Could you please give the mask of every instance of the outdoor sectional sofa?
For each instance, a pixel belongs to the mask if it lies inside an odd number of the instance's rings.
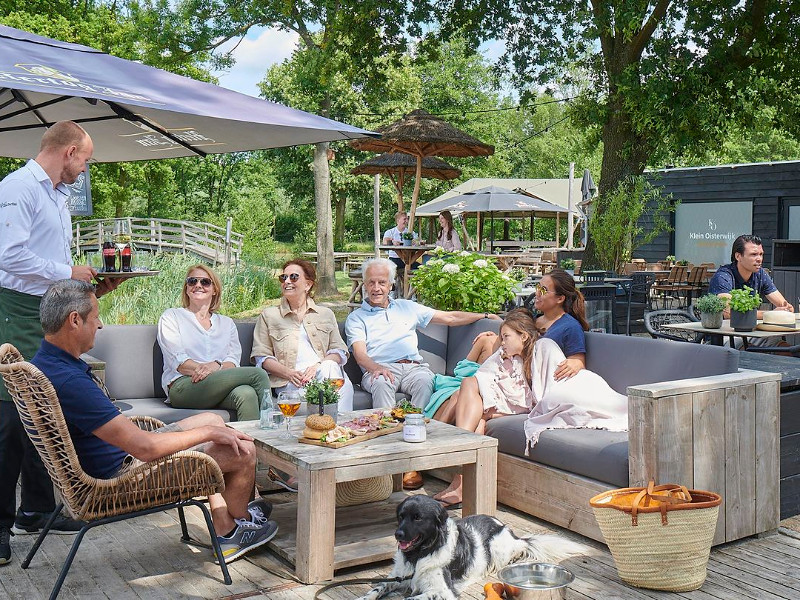
[[[524,415],[490,421],[487,433],[499,439],[497,501],[590,537],[603,540],[587,501],[596,493],[620,487],[645,485],[649,479],[719,492],[724,498],[714,542],[721,543],[777,529],[779,520],[779,374],[738,369],[739,351],[727,348],[587,332],[587,367],[604,377],[614,389],[629,396],[629,433],[594,430],[557,430],[544,432],[530,456],[525,456]],[[99,331],[91,355],[105,362],[105,382],[125,414],[148,414],[170,423],[196,411],[166,406],[160,383],[162,358],[154,325],[110,325]],[[419,331],[420,351],[436,373],[451,373],[457,362],[465,357],[475,336],[482,331],[499,329],[497,321],[483,320],[465,327],[430,326]],[[371,397],[358,386],[360,371],[352,357],[345,369],[356,387],[354,403],[356,409],[371,408]],[[248,364],[254,323],[238,323],[244,364]],[[236,417],[228,411],[218,411],[227,421]]]

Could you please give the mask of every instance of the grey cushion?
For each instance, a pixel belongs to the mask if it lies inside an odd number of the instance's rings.
[[[646,384],[729,373],[735,373],[738,369],[739,352],[731,348],[601,333],[586,332],[587,368],[604,378],[607,383],[619,393],[626,394],[627,387]]]
[[[471,349],[474,338],[480,333],[487,331],[498,333],[501,325],[500,321],[486,319],[482,319],[469,325],[455,327],[451,327],[448,334],[447,349],[446,374],[452,375],[455,367],[459,361],[465,358]],[[442,374],[446,371],[438,371]]]
[[[105,362],[105,373],[106,385],[112,397],[119,399],[138,398],[166,398],[160,383],[163,367],[163,358],[156,339],[157,329],[155,325],[108,325],[97,331],[94,347],[88,353]]]
[[[628,487],[628,432],[612,432],[604,430],[584,429],[550,430],[541,433],[539,440],[528,457],[524,455],[525,439],[523,424],[528,415],[516,415],[488,421],[487,434],[498,439],[498,451],[597,480],[619,487]]]
[[[153,398],[136,398],[117,401],[117,407],[127,416],[150,416],[158,419],[166,423],[172,423],[196,414],[204,412],[209,412],[220,415],[225,422],[235,421],[237,416],[235,411],[231,411],[223,409],[208,409],[204,410],[194,409],[176,408],[164,403],[163,399]]]

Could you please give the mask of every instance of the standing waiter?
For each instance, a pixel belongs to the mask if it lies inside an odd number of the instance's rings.
[[[71,121],[61,121],[51,126],[42,137],[39,154],[24,166],[0,181],[0,344],[8,342],[14,345],[26,359],[33,358],[43,337],[39,316],[40,301],[51,282],[68,278],[90,282],[97,273],[91,266],[73,266],[70,249],[72,231],[70,214],[67,205],[69,193],[65,185],[74,183],[86,167],[93,152],[93,141],[83,128]],[[39,533],[55,506],[52,482],[38,454],[24,430],[13,402],[4,386],[0,386],[0,565],[10,561],[10,529],[19,534]],[[81,524],[64,516],[58,516],[51,533],[76,533]],[[98,297],[116,288],[120,281],[107,279],[97,284],[96,293]],[[16,486],[21,474],[21,504],[16,513]]]

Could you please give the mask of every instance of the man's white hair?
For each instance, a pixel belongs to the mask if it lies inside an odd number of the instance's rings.
[[[395,282],[397,271],[397,267],[395,263],[385,258],[372,258],[365,261],[362,266],[362,277],[366,283],[368,270],[374,268],[380,268],[388,270],[390,284]]]

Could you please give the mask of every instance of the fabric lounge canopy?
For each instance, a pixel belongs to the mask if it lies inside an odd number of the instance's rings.
[[[87,130],[95,142],[94,160],[98,162],[131,161],[235,152],[358,138],[377,135],[352,126],[110,55],[89,47],[59,41],[0,25],[0,156],[27,158],[36,155],[44,128],[60,120],[75,120]]]

